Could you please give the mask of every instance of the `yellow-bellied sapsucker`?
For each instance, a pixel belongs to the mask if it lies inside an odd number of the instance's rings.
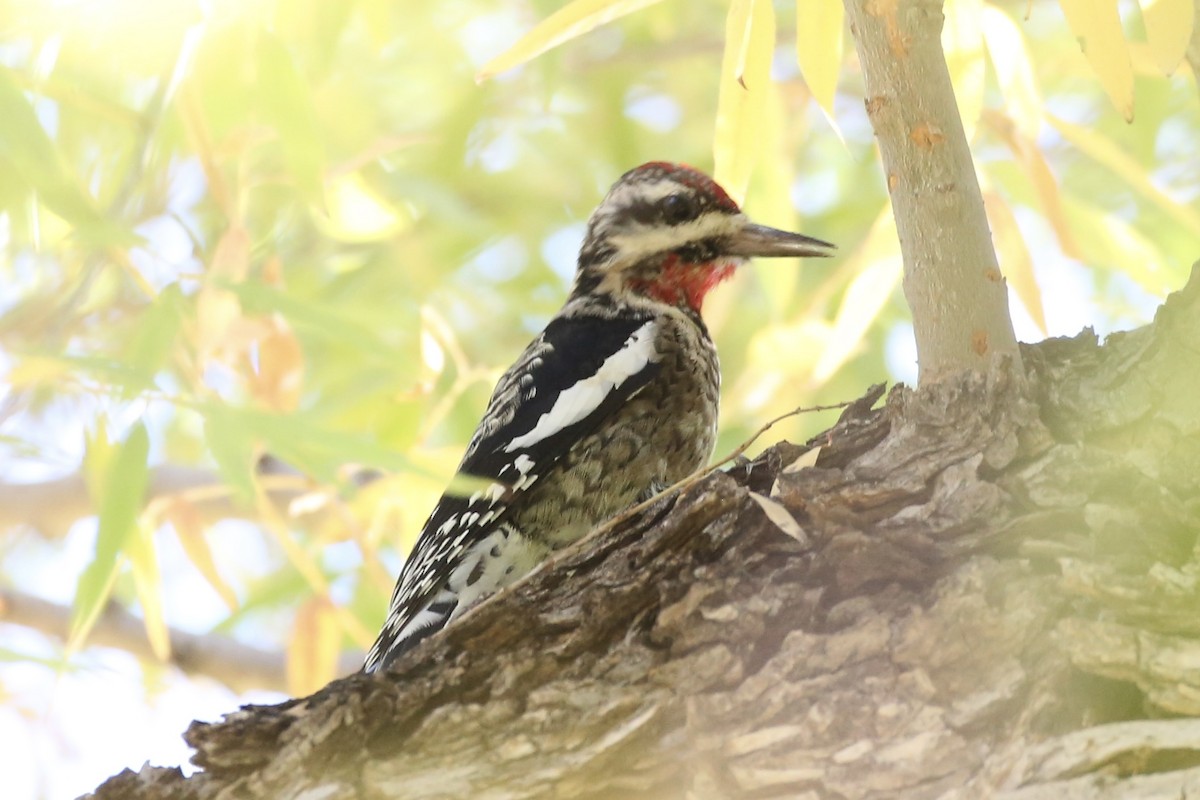
[[[366,659],[365,671],[383,669],[399,654],[443,627],[479,600],[527,574],[552,551],[573,542],[602,521],[706,465],[715,442],[720,376],[716,351],[699,312],[705,295],[750,257],[829,256],[834,246],[819,240],[754,224],[712,179],[689,167],[654,161],[629,171],[614,185],[589,220],[572,291],[564,307],[500,379],[458,470],[465,490],[451,487],[435,507],[401,572],[382,631]]]

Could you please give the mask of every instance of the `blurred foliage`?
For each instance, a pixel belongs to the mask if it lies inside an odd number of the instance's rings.
[[[303,693],[330,679],[340,648],[367,646],[383,614],[397,564],[451,473],[498,375],[565,298],[585,217],[617,175],[644,160],[669,159],[712,169],[758,220],[841,243],[842,257],[830,263],[756,265],[712,298],[706,314],[722,353],[725,381],[721,454],[770,417],[796,406],[855,398],[867,384],[888,377],[888,342],[906,333],[898,248],[863,101],[860,74],[839,4],[825,0],[586,0],[292,1],[6,0],[0,54],[0,275],[0,364],[7,382],[0,439],[9,483],[83,469],[100,516],[92,560],[77,580],[75,647],[109,596],[139,607],[157,651],[165,655],[165,625],[210,626],[287,650],[294,690]],[[949,0],[944,41],[1004,269],[1031,322],[1043,330],[1057,305],[1086,306],[1104,328],[1144,320],[1151,300],[1182,284],[1200,236],[1197,90],[1182,56],[1192,0],[1119,4],[1120,18],[1092,13],[1113,3],[1069,0],[1056,4]],[[259,523],[222,538],[194,506],[212,487],[141,503],[161,464],[204,465],[220,473],[223,491],[257,513]],[[183,569],[202,575],[211,595],[172,602],[173,576]],[[2,550],[2,580],[25,591],[21,539]],[[307,492],[282,514],[266,494],[275,478]],[[306,476],[258,476],[255,464],[269,452]],[[360,490],[346,475],[349,463],[381,470],[389,476]],[[832,421],[830,415],[793,420],[781,435],[806,437]],[[158,553],[173,538],[183,560]],[[315,507],[333,511],[305,525]]]

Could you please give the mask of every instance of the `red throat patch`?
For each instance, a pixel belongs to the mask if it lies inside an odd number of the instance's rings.
[[[634,289],[650,297],[671,305],[678,305],[684,301],[696,312],[700,312],[705,296],[721,282],[731,277],[737,268],[732,262],[714,262],[698,264],[686,262],[672,252],[664,261],[659,279],[655,282],[639,281],[633,284]]]

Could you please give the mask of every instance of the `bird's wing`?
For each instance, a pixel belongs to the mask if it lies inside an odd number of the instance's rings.
[[[611,318],[583,316],[555,318],[499,381],[452,484],[432,512],[400,574],[382,632],[368,656],[364,669],[372,672],[402,650],[444,626],[457,606],[457,596],[445,587],[466,553],[501,528],[511,505],[569,451],[575,443],[589,434],[656,376],[660,368],[657,347],[658,323],[651,317]]]

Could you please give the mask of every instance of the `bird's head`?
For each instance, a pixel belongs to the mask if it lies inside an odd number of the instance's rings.
[[[707,293],[751,257],[831,256],[835,246],[821,240],[754,224],[715,181],[691,167],[663,162],[650,162],[627,172],[614,185],[590,218],[580,254],[574,294],[601,293],[622,296],[632,294],[698,312]]]

